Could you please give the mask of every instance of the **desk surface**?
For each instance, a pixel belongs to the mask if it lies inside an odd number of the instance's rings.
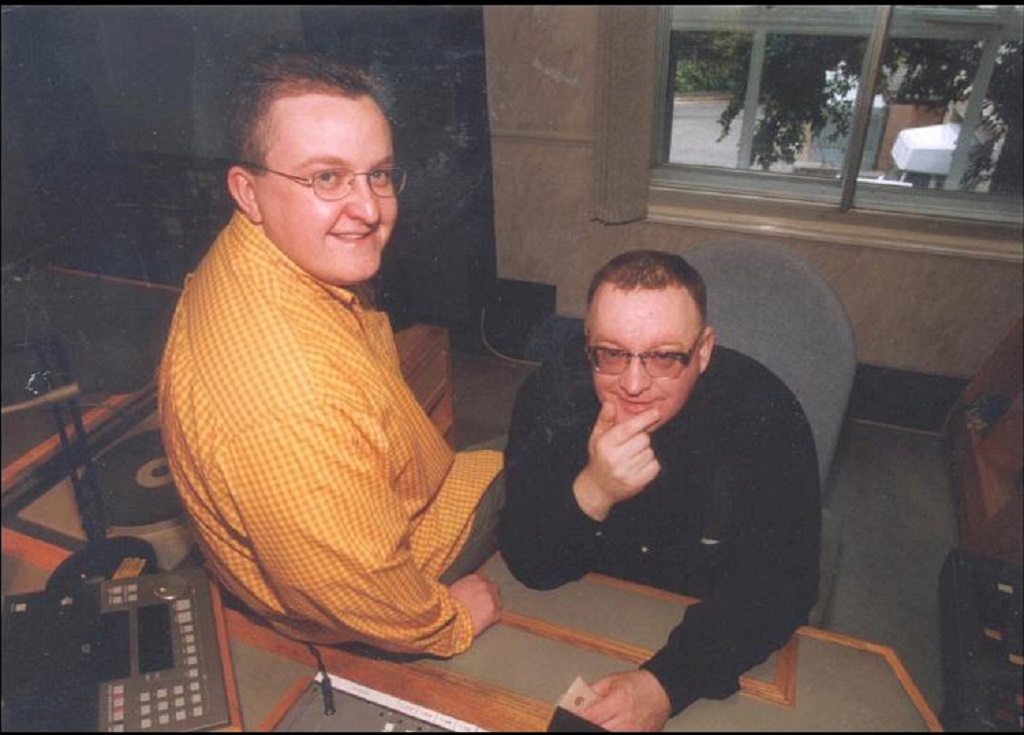
[[[489,560],[485,571],[501,585],[504,607],[502,622],[482,635],[468,652],[448,660],[424,660],[402,663],[365,658],[330,648],[320,648],[329,672],[387,694],[493,731],[545,731],[557,700],[578,674],[590,682],[613,671],[633,668],[657,648],[691,602],[687,598],[596,575],[548,592],[528,590],[513,579],[499,556]],[[668,723],[665,731],[815,731],[938,731],[942,728],[891,648],[804,626],[781,651],[744,675],[740,693],[722,701],[700,700]],[[271,731],[305,691],[316,669],[309,650],[234,609],[225,611],[226,628],[245,730]],[[5,594],[23,590],[45,576],[68,552],[7,529],[4,533],[5,577],[14,558],[22,566],[16,575],[5,580]]]
[[[499,556],[487,563],[486,572],[501,586],[504,606],[502,622],[482,635],[468,652],[448,660],[427,660],[402,664],[361,658],[331,649],[324,652],[329,672],[490,730],[544,731],[556,701],[578,674],[589,682],[617,670],[634,668],[658,647],[693,600],[596,575],[553,591],[539,592],[525,588],[513,579]],[[670,721],[665,731],[720,730],[942,730],[892,649],[804,626],[784,648],[743,676],[741,693],[722,701],[701,700]],[[312,660],[305,648],[282,639],[240,614],[228,613],[244,718],[248,727],[271,727],[287,710],[313,674]],[[292,682],[286,681],[298,662],[306,665]],[[275,689],[282,695],[266,696]]]

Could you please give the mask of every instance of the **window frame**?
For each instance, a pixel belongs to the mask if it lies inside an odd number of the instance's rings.
[[[837,33],[866,35],[866,55],[871,53],[871,33],[877,33],[877,6],[773,6],[773,23],[764,22],[765,9],[733,6],[662,6],[657,10],[652,130],[650,135],[648,220],[709,224],[727,210],[732,216],[729,228],[810,236],[819,229],[821,239],[865,240],[841,231],[853,224],[891,233],[880,239],[892,247],[920,248],[981,255],[1000,260],[1023,261],[1021,199],[939,190],[905,190],[887,186],[861,186],[859,180],[848,210],[841,211],[842,181],[770,173],[668,163],[668,125],[672,112],[668,74],[669,38],[672,30],[722,30],[723,17],[730,15],[728,30],[753,30],[759,32]],[[1021,9],[999,5],[980,17],[974,11],[972,18],[981,22],[965,23],[964,11],[952,8],[893,7],[887,37],[932,37],[951,41],[959,38],[992,40],[988,49],[1006,37],[1018,38],[1011,24],[1021,18]],[[961,130],[961,142],[969,136],[980,113],[981,95],[972,95]],[[986,88],[996,54],[987,53],[975,78]],[[966,146],[958,145],[951,171],[963,171]],[[766,228],[764,208],[768,202],[787,211],[768,218],[775,223]],[[950,214],[957,207],[964,209],[968,200],[969,213]],[[684,22],[679,20],[676,10],[687,14]],[[935,227],[935,218],[942,218],[941,228]],[[750,214],[747,223],[735,218]]]

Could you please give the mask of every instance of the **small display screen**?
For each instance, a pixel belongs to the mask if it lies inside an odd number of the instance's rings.
[[[139,672],[144,674],[173,668],[175,664],[173,637],[171,627],[171,611],[169,605],[151,605],[137,609],[139,652]]]

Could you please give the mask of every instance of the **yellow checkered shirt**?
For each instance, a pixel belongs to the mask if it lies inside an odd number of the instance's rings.
[[[360,640],[389,650],[449,656],[467,649],[472,639],[471,621],[465,610],[437,580],[466,542],[476,503],[501,466],[501,453],[490,451],[453,453],[415,399],[402,375],[387,315],[363,307],[351,291],[323,284],[304,272],[273,245],[259,227],[237,212],[188,281],[176,310],[160,372],[159,405],[162,433],[172,473],[211,571],[223,585],[284,634],[321,644]]]

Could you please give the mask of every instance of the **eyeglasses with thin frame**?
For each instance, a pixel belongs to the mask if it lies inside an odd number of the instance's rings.
[[[689,351],[671,351],[653,350],[640,353],[634,353],[618,348],[587,345],[586,351],[593,369],[602,375],[617,376],[624,374],[628,369],[633,359],[638,358],[647,374],[650,378],[678,378],[690,363],[703,339],[704,330]]]
[[[365,176],[372,192],[379,198],[393,198],[398,196],[404,188],[407,180],[407,172],[398,166],[385,166],[365,172],[355,172],[340,168],[320,171],[309,177],[303,177],[274,170],[260,164],[249,162],[242,162],[247,167],[284,177],[306,187],[311,188],[317,197],[325,201],[336,201],[344,198],[352,191],[356,178],[360,176]]]

